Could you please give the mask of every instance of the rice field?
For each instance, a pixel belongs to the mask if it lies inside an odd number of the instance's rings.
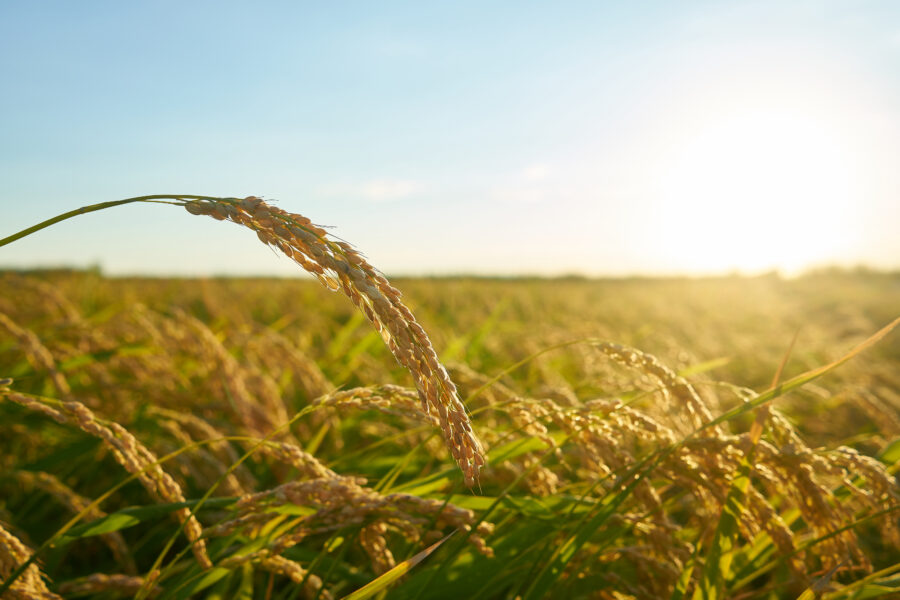
[[[895,474],[900,465],[900,334],[892,330],[900,314],[900,274],[825,270],[797,278],[618,279],[386,279],[354,246],[332,238],[309,220],[254,199],[144,197],[183,205],[191,214],[235,222],[291,258],[317,279],[172,279],[108,278],[95,271],[0,272],[0,598],[521,598],[655,599],[660,598],[888,598],[900,594],[900,496]]]

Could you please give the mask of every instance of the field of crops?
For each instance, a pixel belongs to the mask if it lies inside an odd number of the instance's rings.
[[[893,474],[900,466],[900,332],[889,329],[900,314],[900,274],[826,271],[786,281],[778,277],[695,279],[392,279],[389,283],[348,245],[326,240],[314,226],[300,222],[289,245],[276,213],[273,224],[252,213],[258,238],[286,252],[321,279],[112,279],[90,272],[0,273],[0,596],[12,598],[365,598],[862,598],[891,597],[900,591],[900,490]],[[218,216],[241,222],[240,203]],[[187,204],[193,214],[210,214],[213,205]]]

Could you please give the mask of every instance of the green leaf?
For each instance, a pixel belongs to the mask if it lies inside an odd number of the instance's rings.
[[[740,531],[739,526],[740,515],[746,510],[743,503],[749,484],[749,463],[744,459],[740,470],[733,480],[725,504],[722,509],[714,537],[706,554],[704,569],[700,581],[693,595],[694,600],[713,600],[725,597],[725,587],[731,576],[731,565],[739,540]]]
[[[186,599],[190,597],[194,594],[216,583],[233,572],[231,570],[219,567],[215,567],[202,574],[199,578],[195,579],[188,584],[179,589],[176,597],[180,599]]]
[[[526,595],[526,600],[537,600],[545,596],[557,582],[562,575],[566,566],[584,544],[588,542],[594,534],[615,512],[618,507],[630,493],[631,487],[615,495],[611,502],[607,503],[588,521],[576,528],[576,533],[565,541],[548,563],[544,567]]]
[[[271,509],[271,512],[278,514],[296,516],[307,516],[315,514],[316,510],[309,507],[293,504],[285,504]]]
[[[557,582],[562,575],[566,566],[580,548],[585,545],[616,511],[621,504],[629,497],[642,478],[656,466],[656,461],[652,462],[645,459],[638,463],[623,475],[619,482],[628,481],[628,485],[614,495],[608,495],[598,504],[596,514],[586,513],[575,527],[575,533],[564,542],[556,551],[549,562],[541,570],[537,578],[532,584],[525,595],[525,600],[537,600],[544,597]],[[610,538],[616,537],[610,534]]]
[[[141,522],[140,518],[128,513],[127,509],[120,512],[112,514],[72,528],[68,534],[61,539],[60,543],[64,544],[75,539],[94,536],[124,529],[134,526]]]
[[[862,581],[851,584],[842,589],[824,595],[825,600],[837,600],[841,599],[854,600],[864,600],[885,597],[896,598],[900,592],[900,575],[891,575],[879,578],[873,578],[870,576],[868,581]],[[888,568],[888,570],[896,570],[896,566]]]
[[[488,458],[488,463],[496,465],[505,462],[528,452],[544,450],[547,448],[546,443],[535,437],[523,437],[491,449]]]
[[[409,572],[412,568],[420,563],[435,551],[451,536],[456,532],[453,532],[429,547],[418,553],[409,559],[404,561],[356,591],[345,597],[344,600],[363,600],[372,597],[385,589],[401,577]]]
[[[726,365],[733,360],[729,357],[722,357],[689,366],[677,372],[680,377],[688,377],[706,372]]]
[[[198,501],[189,501],[185,502],[136,507],[129,507],[95,520],[72,527],[58,542],[61,546],[77,539],[99,535],[128,528],[143,522],[158,519],[182,508],[189,508],[195,505]],[[221,508],[231,504],[235,501],[230,498],[217,498],[204,503],[204,508]]]
[[[240,584],[236,594],[233,600],[253,600],[253,595],[254,569],[252,564],[247,563],[242,566],[240,580]]]
[[[900,438],[897,438],[887,445],[878,456],[878,459],[883,463],[889,466],[896,464],[900,459]]]
[[[685,565],[678,578],[673,589],[671,600],[681,600],[687,592],[688,586],[690,583],[695,563],[694,560]]]
[[[448,485],[457,472],[456,468],[453,467],[422,477],[416,479],[410,482],[394,487],[392,491],[396,493],[403,493],[420,496],[442,489]]]

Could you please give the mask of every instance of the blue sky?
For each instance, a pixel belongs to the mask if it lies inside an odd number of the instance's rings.
[[[0,237],[80,205],[146,194],[259,195],[330,226],[388,273],[585,274],[752,272],[774,268],[789,270],[830,263],[900,268],[900,4],[890,1],[823,0],[815,2],[557,2],[553,3],[7,2],[0,4],[0,166]],[[100,265],[109,273],[290,275],[299,269],[257,243],[252,233],[165,206],[127,206],[74,219],[0,249],[0,266]]]

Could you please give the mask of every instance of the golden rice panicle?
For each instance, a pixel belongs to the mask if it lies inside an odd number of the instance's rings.
[[[795,555],[794,534],[765,496],[753,486],[748,486],[747,493],[747,504],[757,524],[761,525],[763,530],[767,533],[782,555],[787,557],[788,564],[792,570],[798,573],[803,573],[803,568],[799,559]]]
[[[330,592],[323,588],[323,581],[317,576],[310,573],[299,564],[282,556],[273,556],[263,559],[258,563],[260,568],[270,573],[282,575],[289,578],[293,582],[297,584],[303,583],[304,593],[307,598],[319,598],[323,600],[332,600],[333,596]]]
[[[654,356],[631,347],[618,344],[603,342],[595,346],[613,360],[625,366],[637,369],[658,380],[663,386],[662,390],[665,398],[674,397],[687,411],[693,426],[697,428],[712,420],[712,415],[709,408],[696,391],[688,382],[662,363]]]
[[[32,396],[0,389],[0,393],[10,401],[47,416],[60,423],[77,427],[86,433],[100,439],[111,452],[114,458],[130,473],[134,474],[144,487],[155,499],[166,502],[184,502],[185,498],[179,485],[159,464],[156,457],[126,429],[115,422],[105,425],[99,422],[88,408],[76,401],[55,403],[52,407]],[[192,550],[199,564],[205,568],[211,568],[212,564],[207,553],[200,524],[187,508],[181,508],[174,512],[184,527],[185,535],[191,543]]]
[[[440,537],[447,528],[461,529],[473,533],[467,540],[481,553],[490,557],[493,552],[483,539],[493,532],[493,523],[481,522],[474,531],[475,515],[473,511],[459,507],[451,503],[398,493],[384,495],[370,488],[364,487],[365,479],[339,476],[304,481],[295,481],[242,498],[235,505],[237,512],[232,518],[207,529],[207,536],[224,536],[251,525],[257,525],[273,517],[272,508],[283,505],[305,506],[316,509],[314,513],[298,524],[298,528],[281,536],[269,545],[272,555],[277,555],[312,534],[336,530],[351,525],[367,525],[373,523],[383,523],[409,540],[430,539],[434,533]],[[385,531],[379,529],[369,531],[369,551],[373,552],[382,545],[378,537],[384,538]],[[376,571],[394,560],[385,556],[373,561]],[[433,531],[423,533],[423,525],[433,523]]]
[[[17,578],[3,596],[4,599],[16,600],[39,599],[58,599],[62,597],[49,591],[43,580],[38,564],[32,563]],[[0,582],[6,581],[13,572],[30,558],[31,552],[18,538],[4,528],[3,523],[0,523]]]
[[[900,489],[895,478],[887,470],[881,462],[871,457],[860,454],[857,450],[842,446],[827,454],[825,458],[842,471],[841,475],[843,484],[854,496],[858,503],[872,511],[886,510],[885,516],[881,519],[883,536],[894,546],[900,548],[900,524],[890,509],[896,505],[900,499]]]
[[[287,577],[293,582],[297,584],[303,583],[303,593],[305,598],[320,598],[324,600],[330,600],[334,597],[323,586],[321,578],[309,572],[296,562],[278,555],[271,555],[271,549],[265,548],[260,550],[241,555],[230,556],[217,565],[221,568],[232,570],[246,564],[257,566],[267,572]]]
[[[359,533],[359,543],[370,559],[373,565],[376,574],[381,575],[396,566],[396,561],[392,553],[388,547],[385,535],[388,530],[387,524],[383,522],[376,522],[363,527]]]
[[[438,419],[432,414],[422,412],[417,392],[411,389],[391,384],[387,384],[379,386],[361,387],[338,391],[320,397],[311,404],[316,407],[353,408],[360,410],[375,410],[386,414],[439,425]]]
[[[468,415],[446,370],[440,362],[427,334],[401,300],[401,293],[395,288],[350,245],[345,242],[329,239],[325,230],[315,225],[307,218],[270,205],[255,196],[242,199],[195,200],[186,202],[184,207],[192,214],[210,216],[218,220],[229,220],[255,231],[262,242],[278,249],[310,273],[331,290],[341,290],[377,329],[397,361],[411,373],[420,396],[424,412],[437,415],[446,445],[463,472],[467,485],[474,485],[486,460],[481,445],[472,428]]]
[[[872,569],[868,558],[861,550],[855,532],[851,529],[841,530],[842,525],[855,521],[854,510],[850,504],[842,502],[833,494],[829,475],[833,476],[836,467],[810,450],[805,444],[776,448],[765,440],[761,440],[757,447],[757,463],[755,470],[771,496],[782,493],[799,511],[811,532],[816,536],[826,536],[824,540],[805,553],[808,564],[813,559],[819,559],[826,570],[842,564],[867,570]],[[774,486],[770,483],[774,478]]]
[[[256,452],[292,467],[308,478],[314,478],[333,479],[342,477],[321,463],[319,459],[304,450],[294,443],[275,441],[266,441],[256,447]]]
[[[824,514],[833,514],[833,526],[837,527],[839,518],[848,521],[853,519],[854,510],[870,512],[888,511],[880,520],[882,524],[881,532],[886,541],[900,548],[900,526],[890,510],[900,498],[900,490],[895,479],[881,462],[871,457],[863,455],[853,448],[841,446],[829,451],[814,451],[805,444],[785,417],[773,408],[770,421],[773,438],[780,446],[776,450],[762,443],[764,450],[772,457],[771,462],[776,465],[775,470],[801,481],[800,487],[805,490],[820,489],[829,510],[818,511]],[[864,555],[856,550],[857,543],[854,532],[848,531],[828,541],[832,546],[843,542],[847,553],[856,554],[861,558],[860,563],[866,566],[867,562]],[[839,501],[830,489],[841,484],[853,496]],[[829,526],[826,520],[823,529]]]

